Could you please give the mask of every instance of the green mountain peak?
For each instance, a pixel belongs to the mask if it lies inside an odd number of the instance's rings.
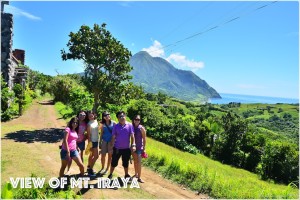
[[[221,98],[221,97],[216,90],[208,85],[205,80],[203,80],[191,71],[183,70],[175,68],[171,63],[164,59],[159,57],[153,57],[145,51],[140,51],[131,57],[129,62],[133,69],[131,73],[133,80],[132,80],[135,84],[140,85],[144,88],[146,92],[154,93],[158,93],[159,91],[176,98],[188,101],[204,101],[210,98]]]

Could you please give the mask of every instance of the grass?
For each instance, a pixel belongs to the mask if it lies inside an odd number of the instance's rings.
[[[248,110],[250,110],[265,109],[263,114],[261,115],[256,115],[255,117],[265,118],[265,119],[270,117],[275,114],[279,115],[281,118],[284,114],[285,113],[290,113],[294,119],[299,117],[299,111],[297,110],[299,106],[295,104],[262,104],[256,103],[258,104],[240,104],[242,105],[238,108],[233,108],[231,109],[235,111],[240,114]],[[270,113],[266,110],[268,106],[272,108],[269,110],[274,112],[274,114]],[[278,113],[278,111],[281,107],[282,111],[283,112]]]
[[[55,108],[58,112],[59,116],[68,121],[74,116],[74,111],[72,109],[61,102],[56,102],[54,106],[55,106]]]
[[[176,149],[155,140],[148,138],[147,141],[147,151],[149,158],[143,160],[143,164],[155,170],[167,178],[184,185],[191,189],[202,193],[206,193],[213,198],[233,198],[235,199],[250,198],[254,199],[259,198],[263,199],[268,198],[287,199],[298,199],[298,189],[288,186],[275,184],[260,180],[258,176],[245,170],[235,168],[210,159],[200,154],[195,155],[180,151]]]
[[[14,132],[21,130],[34,130],[22,125],[7,126],[6,124],[2,124],[1,130],[3,135],[1,136],[2,142],[1,150],[2,154],[1,161],[1,173],[2,187],[5,182],[3,181],[8,181],[10,177],[26,177],[31,174],[27,174],[28,171],[34,172],[42,177],[46,175],[44,170],[39,164],[38,166],[39,161],[38,156],[43,156],[38,152],[34,152],[36,156],[33,156],[29,163],[28,157],[24,156],[24,153],[29,153],[28,148],[28,144],[24,143],[19,143],[16,145],[14,141],[6,140],[5,142],[3,141],[6,134]],[[34,165],[31,163],[36,163]]]

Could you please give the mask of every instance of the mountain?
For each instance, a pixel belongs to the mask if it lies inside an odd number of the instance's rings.
[[[133,69],[130,74],[134,77],[132,81],[137,85],[140,85],[144,88],[146,92],[155,93],[160,91],[166,94],[183,100],[190,101],[200,101],[207,100],[207,98],[221,98],[221,97],[216,90],[208,85],[205,80],[200,79],[198,76],[191,71],[176,69],[174,66],[164,59],[159,57],[153,57],[144,51],[141,51],[136,54],[132,56],[129,62]]]

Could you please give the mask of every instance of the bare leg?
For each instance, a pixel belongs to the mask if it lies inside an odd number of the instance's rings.
[[[90,164],[90,168],[93,169],[95,163],[99,156],[98,148],[93,148],[92,151],[92,159]]]
[[[84,162],[83,156],[84,152],[84,151],[83,149],[80,153],[80,155],[82,163]]]
[[[68,163],[68,160],[61,160],[61,166],[59,174],[59,177],[63,177],[64,176],[64,172],[66,167]]]
[[[73,157],[73,159],[76,163],[78,166],[80,170],[80,175],[83,176],[84,174],[84,166],[82,162],[80,157],[79,156],[77,157]]]
[[[137,156],[137,166],[138,178],[141,178],[141,163],[142,157],[141,159],[141,154],[140,154],[138,155]]]
[[[110,164],[111,165],[112,158],[112,154],[110,153],[108,153],[108,159],[106,171],[110,170],[109,169]]]
[[[134,165],[135,175],[138,179],[139,174],[138,173],[138,157],[137,153],[133,152],[132,154],[134,162]]]
[[[70,168],[72,163],[72,159],[71,158],[67,158],[70,159],[66,161],[68,161],[67,166],[67,173],[65,174],[69,174],[70,172]]]
[[[90,154],[88,160],[88,165],[91,169],[92,158],[93,160],[93,154]]]
[[[105,162],[106,154],[101,154],[101,166],[102,164],[101,170],[103,170],[105,165]]]

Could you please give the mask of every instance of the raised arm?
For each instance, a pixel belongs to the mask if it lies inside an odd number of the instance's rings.
[[[136,146],[134,134],[133,132],[130,137],[131,139],[131,143],[132,151],[135,152],[136,150]]]

